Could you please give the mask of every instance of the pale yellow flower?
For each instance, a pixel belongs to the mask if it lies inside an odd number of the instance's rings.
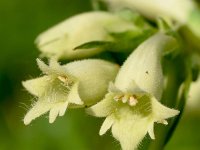
[[[106,117],[105,121],[101,127],[99,135],[103,135],[109,128],[112,128],[112,133],[115,138],[120,142],[123,150],[132,150],[136,148],[140,142],[145,136],[148,132],[152,139],[155,139],[154,130],[154,123],[160,123],[167,124],[166,119],[176,116],[179,112],[179,111],[169,108],[161,104],[159,101],[161,97],[163,89],[163,77],[161,65],[161,55],[163,51],[169,48],[169,44],[170,45],[176,44],[174,38],[165,35],[160,33],[157,33],[143,43],[130,55],[121,68],[115,80],[114,84],[110,82],[109,90],[104,99],[95,105],[91,107],[87,110],[89,114],[98,117]]]
[[[54,57],[58,59],[62,58],[67,59],[77,59],[89,57],[102,52],[102,48],[96,48],[77,50],[75,52],[74,48],[88,42],[97,41],[105,41],[109,42],[113,41],[113,37],[109,34],[112,32],[118,33],[131,30],[138,32],[138,30],[134,24],[126,20],[125,20],[118,16],[108,12],[98,11],[96,12],[89,12],[80,14],[72,17],[54,26],[38,36],[36,40],[36,44],[39,49],[42,53],[43,56],[50,57]]]
[[[108,83],[115,78],[119,68],[117,65],[106,61],[95,59],[91,59],[72,62],[62,66],[57,63],[56,61],[52,60],[50,61],[50,65],[48,66],[38,59],[38,65],[44,74],[44,76],[23,82],[23,86],[33,95],[36,96],[37,100],[33,105],[33,106],[28,112],[25,116],[24,121],[25,124],[28,124],[34,119],[49,111],[50,111],[49,116],[49,122],[53,123],[57,116],[63,116],[67,108],[72,108],[88,106],[94,104],[103,98],[107,90]]]

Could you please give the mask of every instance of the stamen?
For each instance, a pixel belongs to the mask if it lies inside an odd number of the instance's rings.
[[[122,102],[125,103],[128,101],[129,97],[128,95],[124,95],[122,99]]]
[[[115,101],[119,101],[123,96],[124,95],[116,95],[114,98]]]
[[[67,83],[68,79],[66,76],[58,76],[57,78],[61,81],[65,83]]]
[[[119,101],[119,99],[116,95],[114,98],[115,101]]]
[[[129,104],[130,106],[134,106],[138,103],[137,99],[133,96],[132,95],[129,99]]]
[[[130,106],[135,106],[138,102],[138,101],[135,95],[125,94],[126,95],[121,94],[119,95],[117,95],[113,98],[116,102],[121,101],[123,103],[127,103],[127,101]]]

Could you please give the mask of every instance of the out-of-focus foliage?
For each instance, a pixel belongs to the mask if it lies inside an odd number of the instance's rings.
[[[33,75],[39,75],[39,70],[36,65],[35,60],[38,54],[38,50],[35,47],[33,42],[38,34],[51,26],[64,19],[75,14],[92,10],[92,7],[89,0],[36,0],[32,1],[22,0],[0,0],[0,41],[1,45],[0,56],[0,150],[66,150],[66,149],[73,150],[108,150],[121,149],[118,143],[113,141],[110,133],[105,135],[104,138],[99,137],[98,134],[102,119],[96,119],[86,115],[82,109],[74,111],[75,110],[70,110],[63,118],[59,118],[54,124],[49,124],[46,118],[42,117],[29,126],[24,126],[22,119],[29,108],[25,105],[31,98],[21,86],[21,81],[31,77],[26,73]],[[193,113],[193,110],[188,109],[185,113],[175,133],[166,148],[168,150],[198,150],[200,138],[199,130],[200,122],[200,113]]]

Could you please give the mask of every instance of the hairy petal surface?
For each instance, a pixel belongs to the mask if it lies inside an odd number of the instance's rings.
[[[25,124],[29,124],[33,120],[41,115],[46,114],[49,110],[49,122],[52,123],[54,122],[57,116],[63,116],[67,108],[77,108],[86,106],[91,105],[96,103],[103,98],[107,90],[109,82],[114,79],[118,71],[119,67],[115,64],[106,61],[95,59],[89,60],[85,60],[72,62],[62,66],[58,64],[55,60],[50,60],[50,64],[46,65],[45,63],[38,59],[37,60],[39,67],[45,75],[41,77],[23,82],[24,87],[33,95],[37,97],[37,101],[28,112],[25,116],[24,121]]]

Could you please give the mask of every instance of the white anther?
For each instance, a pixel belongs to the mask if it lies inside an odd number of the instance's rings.
[[[125,103],[128,101],[129,98],[126,94],[124,97],[123,95],[122,102]]]
[[[129,105],[131,106],[135,106],[138,102],[136,98],[132,96],[129,98]]]
[[[119,96],[115,96],[114,99],[115,101],[119,101]]]
[[[115,101],[118,101],[124,96],[120,94],[121,95],[116,95],[114,98]]]
[[[67,77],[62,76],[58,76],[58,79],[63,82],[66,83],[67,81]]]

